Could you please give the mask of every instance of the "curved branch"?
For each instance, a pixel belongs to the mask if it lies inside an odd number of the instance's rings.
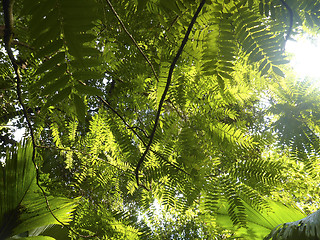
[[[191,21],[189,25],[186,33],[179,49],[176,55],[171,64],[168,74],[166,85],[160,101],[155,119],[154,125],[152,131],[150,135],[150,139],[148,143],[144,152],[139,160],[135,170],[136,181],[138,186],[140,186],[139,179],[139,170],[152,144],[153,140],[159,120],[163,104],[171,83],[172,77],[173,72],[176,64],[183,50],[183,49],[187,42],[193,26],[200,12],[206,1],[207,0],[202,0]]]
[[[127,128],[133,132],[146,148],[147,144],[146,143],[143,139],[134,129],[138,127],[131,126],[127,123],[125,119],[112,107],[108,101],[99,96],[97,96],[100,101],[115,114],[120,118]],[[166,162],[171,166],[182,172],[187,175],[190,176],[190,174],[185,171],[185,170],[174,164],[169,161],[155,151],[151,149],[150,151],[151,151],[156,154],[158,154],[159,157]],[[149,191],[151,189],[149,189],[145,186],[141,184],[139,185],[145,189],[145,190]],[[145,133],[143,129],[138,129],[141,130],[144,134],[147,139],[148,137],[146,133]],[[82,84],[84,84],[83,82]]]
[[[289,38],[291,34],[293,25],[293,12],[291,8],[284,0],[280,0],[280,2],[284,5],[287,10],[288,11],[290,20],[289,21],[289,26],[286,37],[285,36],[285,40],[286,42]]]
[[[114,109],[109,102],[100,96],[96,96],[102,103],[102,104],[108,108],[116,115],[120,118],[126,127],[130,130],[131,130],[134,135],[141,141],[145,148],[147,145],[147,144],[137,131],[134,129],[137,129],[143,132],[144,136],[147,138],[149,138],[143,129],[141,129],[138,127],[134,126],[130,126],[130,124],[125,120],[123,116]],[[187,175],[190,176],[190,174],[188,173],[183,169],[176,165],[172,163],[166,159],[161,155],[160,155],[155,151],[151,149],[150,151],[151,151],[156,154],[169,164],[171,166],[182,172]],[[85,86],[86,86],[86,83],[82,82],[83,81],[78,80],[79,83]],[[148,191],[150,190],[145,186],[140,184],[140,186],[141,186]]]
[[[5,26],[4,35],[3,41],[4,39],[5,48],[10,60],[15,72],[16,76],[16,82],[17,86],[16,89],[18,100],[22,108],[23,114],[26,120],[31,137],[32,145],[32,161],[36,170],[36,183],[43,195],[48,209],[50,213],[56,221],[78,236],[85,238],[91,238],[97,235],[85,236],[77,233],[73,229],[66,225],[60,220],[56,217],[51,208],[46,194],[44,190],[41,186],[39,182],[40,173],[39,168],[35,161],[36,147],[35,135],[31,121],[29,117],[27,108],[23,101],[22,96],[22,91],[21,86],[22,78],[20,72],[20,66],[18,65],[12,50],[11,45],[13,37],[13,8],[14,0],[2,0],[3,8]]]

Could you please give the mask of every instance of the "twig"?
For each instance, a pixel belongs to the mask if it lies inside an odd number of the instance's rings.
[[[183,49],[187,42],[191,31],[194,24],[201,10],[204,5],[206,0],[202,0],[191,21],[189,25],[186,33],[179,49],[176,55],[171,64],[168,74],[166,85],[164,91],[160,100],[157,113],[155,119],[154,125],[152,131],[150,135],[150,139],[146,148],[144,152],[139,160],[135,170],[136,180],[138,186],[140,186],[139,179],[139,170],[151,146],[156,130],[159,120],[161,111],[165,98],[170,86],[173,72],[176,64],[183,50]]]
[[[190,176],[190,174],[183,169],[171,162],[165,159],[165,157],[161,156],[163,155],[159,153],[152,149],[150,151],[152,152],[166,162],[172,167],[173,167],[180,171],[184,173],[185,175]]]
[[[184,14],[188,12],[188,9],[186,9],[181,15],[177,15],[171,23],[169,27],[167,28],[166,32],[169,32],[173,26],[178,20],[178,19],[184,15]]]
[[[144,134],[147,138],[147,136],[143,129],[141,129],[138,127],[130,126],[121,114],[120,114],[113,108],[109,102],[100,96],[96,96],[103,104],[104,105],[108,108],[120,118],[127,128],[131,130],[139,139],[145,146],[146,144],[142,138],[134,129],[135,128],[139,129],[139,130],[143,131]],[[87,86],[87,84],[80,80],[77,81],[84,86]]]
[[[22,80],[20,72],[20,68],[14,56],[11,46],[12,41],[13,37],[13,8],[14,0],[2,0],[5,26],[4,34],[4,38],[5,48],[10,60],[16,74],[16,78],[17,88],[16,88],[18,100],[23,110],[23,114],[25,118],[30,132],[32,144],[32,161],[36,170],[36,183],[43,195],[45,199],[47,207],[50,213],[56,221],[78,236],[85,238],[91,238],[97,235],[89,236],[85,236],[77,233],[73,229],[66,225],[56,217],[51,208],[48,199],[44,190],[41,186],[39,182],[40,173],[39,168],[35,161],[36,148],[36,144],[34,132],[33,127],[30,120],[27,109],[22,99],[22,93],[21,84]]]
[[[134,129],[136,128],[143,132],[144,136],[147,138],[149,138],[145,132],[144,130],[134,126],[130,126],[126,121],[111,105],[108,101],[99,96],[96,96],[101,102],[115,114],[120,118],[127,128],[133,132],[142,143],[144,146],[145,147],[147,146],[146,142],[143,139]],[[150,151],[157,155],[171,166],[184,173],[189,176],[191,175],[178,166],[177,166],[166,159],[160,154],[155,151],[151,149]],[[148,191],[151,191],[147,187],[141,184],[139,185]],[[81,84],[85,86],[87,85],[83,82],[81,81],[77,81]]]
[[[99,98],[105,105],[107,107],[112,111],[121,119],[128,129],[130,129],[139,139],[146,148],[147,145],[142,138],[142,137],[133,129],[138,127],[131,127],[125,120],[107,101],[100,97]],[[184,173],[189,176],[190,174],[186,172],[186,171],[182,169],[178,166],[177,166],[166,159],[161,155],[155,151],[151,149],[150,151],[156,154],[169,164],[171,166]],[[143,129],[138,129],[142,131],[146,137],[148,137],[144,131]],[[149,189],[143,185],[140,184],[142,187],[149,191]]]
[[[148,134],[146,133],[144,129],[141,128],[136,126],[132,126],[132,127],[127,128],[130,129],[137,129],[142,132],[145,137],[148,138],[149,138]]]
[[[284,0],[280,0],[280,1],[285,7],[289,13],[290,23],[289,21],[289,26],[286,37],[285,36],[285,40],[286,42],[289,38],[291,34],[293,25],[293,12],[291,8]]]
[[[107,3],[116,17],[119,22],[126,33],[132,41],[142,55],[145,59],[151,68],[153,73],[153,74],[158,82],[159,82],[159,80],[154,68],[151,62],[140,47],[139,46],[136,41],[127,29],[124,24],[120,17],[115,10],[112,5],[110,1],[109,0],[105,0],[107,1]]]
[[[170,104],[175,111],[178,115],[179,117],[185,121],[187,121],[187,117],[182,115],[177,108],[178,107],[175,107],[174,103],[170,100],[168,100],[168,104],[169,102]],[[182,112],[183,114],[183,111]]]

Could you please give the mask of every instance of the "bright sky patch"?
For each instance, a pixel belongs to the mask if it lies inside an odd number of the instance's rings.
[[[288,41],[286,47],[286,51],[290,53],[294,54],[294,56],[291,60],[291,64],[295,72],[302,78],[307,77],[316,78],[320,78],[320,39],[313,39],[304,37],[295,41]]]

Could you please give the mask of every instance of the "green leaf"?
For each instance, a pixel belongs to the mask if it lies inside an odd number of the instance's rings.
[[[78,42],[82,43],[83,45],[83,43],[92,42],[96,40],[97,38],[97,36],[93,34],[83,33],[79,34],[76,35],[76,36],[78,40]]]
[[[80,58],[82,59],[77,59],[70,61],[71,66],[81,69],[90,67],[94,67],[100,65],[101,65],[101,60],[98,58]]]
[[[274,229],[271,232],[266,238],[263,239],[267,240],[271,239],[275,240],[278,240],[285,239],[281,237],[284,236],[287,240],[293,239],[291,240],[298,239],[319,239],[320,237],[320,210],[319,210],[302,219],[292,222],[288,222],[292,220],[287,220],[282,222],[283,224],[278,226]]]
[[[21,240],[30,240],[28,239],[33,240],[55,240],[55,238],[48,236],[32,236],[28,237],[18,238]]]
[[[40,48],[47,45],[54,39],[58,39],[60,35],[60,28],[56,26],[60,26],[60,22],[58,21],[57,21],[54,23],[55,27],[50,28],[45,32],[44,32],[38,36],[32,44],[34,48]]]
[[[138,11],[140,11],[144,9],[148,1],[149,0],[138,0]]]
[[[220,203],[217,216],[217,223],[227,229],[231,229],[235,231],[234,237],[242,237],[246,239],[255,240],[260,240],[264,237],[274,228],[278,225],[282,223],[294,221],[306,216],[300,210],[294,207],[285,205],[281,203],[270,201],[267,202],[270,208],[260,211],[254,208],[245,202],[243,200],[242,202],[245,208],[245,212],[247,216],[247,228],[239,228],[233,225],[232,221],[229,216],[228,211],[228,203]]]
[[[43,47],[43,48],[38,51],[37,52],[35,55],[36,58],[41,58],[49,56],[55,53],[61,48],[63,44],[63,40],[61,39],[56,39],[58,40],[54,40],[47,45]]]
[[[87,70],[88,71],[77,71],[73,73],[73,77],[77,80],[81,80],[86,81],[84,80],[100,79],[104,77],[104,74],[99,72]]]
[[[264,67],[265,67],[268,62],[266,58],[260,65],[259,68],[260,73]]]
[[[230,80],[233,80],[233,77],[229,74],[225,72],[219,72],[219,74],[220,76]]]
[[[86,111],[86,107],[83,100],[79,95],[75,94],[73,94],[74,105],[75,105],[77,115],[78,119],[80,122],[84,122],[85,120]]]
[[[310,27],[313,27],[314,24],[312,19],[310,15],[306,12],[305,13],[305,17],[306,21]]]
[[[86,46],[83,45],[83,42],[81,42],[81,35],[83,38],[83,35],[75,34],[71,32],[67,32],[69,33],[65,33],[67,46],[69,54],[70,54],[79,59],[80,59],[85,56],[89,56],[91,57],[98,56],[102,53],[97,49],[92,47]],[[85,39],[84,41],[88,40],[89,39]]]
[[[18,234],[26,231],[35,229],[37,227],[44,226],[52,224],[60,224],[50,213],[47,208],[46,202],[43,196],[38,193],[37,189],[34,189],[30,194],[26,196],[24,200],[21,204],[26,209],[22,213],[20,218],[21,224],[13,230],[13,234]],[[51,209],[55,215],[59,220],[65,224],[67,224],[73,219],[71,214],[76,206],[75,201],[67,198],[48,196],[48,200]],[[36,192],[37,194],[33,194]]]
[[[224,90],[225,88],[225,83],[222,77],[218,74],[217,75],[217,80],[221,90]]]
[[[176,4],[176,1],[174,0],[160,0],[160,4],[164,7],[171,10],[177,12],[175,13],[181,14],[180,10],[179,9]]]
[[[278,75],[282,77],[285,77],[285,75],[278,67],[274,66],[272,66],[273,71]]]
[[[75,86],[75,88],[78,92],[82,94],[95,96],[99,96],[103,95],[103,92],[101,90],[94,87],[89,86],[87,85],[85,86],[81,84],[79,84]]]
[[[269,17],[269,5],[267,2],[264,7],[265,13],[266,16]]]
[[[66,75],[63,75],[61,78],[55,81],[51,84],[45,87],[43,91],[42,90],[42,95],[45,95],[55,93],[56,91],[60,91],[61,89],[65,88],[65,87],[68,83],[70,79],[70,76]]]
[[[91,47],[83,46],[79,49],[81,56],[97,57],[98,57],[102,54],[101,53],[98,49]],[[77,55],[76,53],[75,57]]]
[[[0,167],[0,230],[1,228],[0,237],[2,239],[6,239],[11,236],[26,232],[45,225],[54,224],[59,224],[49,211],[48,212],[46,201],[44,197],[36,184],[36,172],[32,161],[33,151],[31,143],[25,143],[8,149],[5,161],[5,165]],[[47,196],[52,210],[56,217],[66,225],[71,219],[71,214],[76,205],[74,200],[63,198],[55,198],[51,196]]]
[[[264,7],[263,9],[264,6],[263,1],[260,1],[259,6],[259,12],[262,16],[264,13]]]
[[[70,95],[71,91],[71,87],[68,87],[60,91],[59,92],[59,93],[50,98],[46,104],[45,107],[46,108],[53,105],[57,104],[62,101]]]
[[[271,16],[274,20],[276,17],[276,12],[275,3],[272,1],[270,5],[270,10]]]
[[[67,65],[64,63],[57,67],[56,67],[49,72],[47,73],[37,82],[35,84],[36,87],[43,86],[58,78],[62,77],[65,73],[67,69]]]
[[[269,70],[271,66],[271,64],[269,63],[262,69],[261,74],[262,76],[266,75]]]
[[[5,81],[5,79],[0,77],[0,89],[7,89],[12,87],[12,85],[9,81]]]
[[[50,59],[43,62],[37,70],[35,74],[40,74],[48,70],[50,70],[57,66],[60,63],[64,62],[65,58],[65,52],[59,52],[54,56],[50,58]]]
[[[272,61],[273,66],[274,65],[278,65],[287,64],[291,61],[284,59],[280,59],[282,60],[278,60]]]

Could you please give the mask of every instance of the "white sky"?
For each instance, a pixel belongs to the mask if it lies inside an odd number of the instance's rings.
[[[286,51],[295,55],[295,57],[291,60],[291,64],[294,69],[298,75],[302,78],[307,76],[313,78],[320,78],[320,38],[311,40],[307,40],[307,36],[296,41],[288,41],[286,45]]]
[[[16,129],[14,135],[14,139],[17,141],[23,140],[22,139],[25,132],[25,128],[21,128],[23,129]]]

